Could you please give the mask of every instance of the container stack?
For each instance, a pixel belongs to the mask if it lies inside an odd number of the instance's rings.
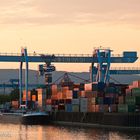
[[[54,84],[49,87],[49,90],[43,89],[37,89],[37,94],[32,94],[29,92],[28,94],[29,98],[27,98],[33,102],[38,101],[38,106],[39,108],[43,107],[46,111],[50,112],[54,111],[67,112],[117,112],[123,113],[128,112],[133,112],[140,111],[140,81],[135,81],[130,85],[124,85],[111,83],[107,84],[101,83],[94,83],[82,84],[84,83],[76,84],[65,84],[63,81],[63,84],[59,85],[54,85]],[[23,93],[23,98],[25,101],[26,97],[25,91]]]
[[[140,109],[140,81],[132,81],[134,82],[130,85],[128,87],[125,92],[126,93],[125,96],[121,97],[118,98],[122,98],[119,100],[118,108],[118,112],[136,112],[138,111],[139,113]],[[119,103],[121,102],[122,104]]]
[[[51,99],[52,111],[56,111],[75,112],[109,112],[109,108],[110,108],[110,112],[116,112],[117,110],[117,105],[115,104],[118,97],[116,88],[109,86],[106,88],[104,83],[91,83],[85,84],[81,83],[79,84],[73,84],[73,86],[63,85],[64,86],[56,85],[52,85],[52,94]],[[47,105],[49,105],[48,102]],[[47,107],[48,109],[48,106]]]

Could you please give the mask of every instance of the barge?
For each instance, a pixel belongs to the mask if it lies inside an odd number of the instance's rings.
[[[51,118],[50,117],[49,113],[43,112],[31,112],[29,113],[23,114],[22,116],[21,123],[24,124],[46,124],[50,123]]]

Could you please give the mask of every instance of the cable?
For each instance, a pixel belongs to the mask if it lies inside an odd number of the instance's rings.
[[[78,76],[76,76],[72,74],[65,72],[67,73],[65,73],[53,82],[53,84],[54,84],[62,78],[65,76],[63,75],[67,75],[66,74],[76,78],[82,80],[86,82],[90,82],[90,79],[87,80],[82,78]]]
[[[65,77],[63,76],[67,73],[64,74],[55,80],[53,83],[54,84],[58,81],[63,77]]]
[[[111,79],[119,84],[121,84],[121,83],[110,76],[110,80]]]
[[[90,82],[90,81],[82,78],[78,76],[76,76],[72,74],[67,73],[69,74],[68,75],[72,76],[78,79],[82,80],[86,82]]]

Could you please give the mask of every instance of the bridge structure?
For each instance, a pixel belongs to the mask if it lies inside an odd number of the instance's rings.
[[[140,69],[125,69],[127,68],[121,69],[111,69],[111,64],[114,63],[122,63],[126,64],[129,63],[133,63],[137,61],[138,59],[137,52],[135,51],[131,52],[127,51],[124,51],[121,55],[119,54],[116,55],[112,54],[112,50],[108,49],[106,49],[98,48],[94,50],[93,54],[67,54],[38,54],[32,53],[34,54],[27,53],[27,49],[25,48],[23,48],[21,52],[21,53],[10,54],[6,53],[7,54],[0,53],[0,62],[19,62],[20,64],[19,80],[20,94],[20,104],[22,103],[21,99],[22,91],[22,85],[23,87],[22,80],[22,66],[25,61],[26,65],[25,76],[25,81],[26,97],[28,98],[27,93],[28,95],[28,85],[29,87],[28,80],[28,64],[31,63],[45,63],[45,65],[40,65],[39,70],[42,76],[43,74],[47,75],[51,75],[52,71],[53,71],[56,69],[50,64],[55,63],[87,63],[91,64],[90,70],[91,76],[91,82],[95,82],[93,81],[100,82],[105,82],[103,83],[109,82],[110,76],[110,74],[140,74]],[[27,100],[29,99],[26,99],[26,106],[27,104]]]

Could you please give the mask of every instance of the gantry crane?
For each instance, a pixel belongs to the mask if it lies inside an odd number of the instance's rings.
[[[51,54],[53,55],[47,54],[40,54],[42,55],[35,54],[37,55],[32,54],[28,54],[26,48],[23,48],[21,52],[21,54],[7,54],[9,53],[4,54],[0,53],[0,62],[20,62],[19,80],[20,90],[20,104],[22,104],[21,98],[22,92],[22,66],[24,61],[26,63],[25,78],[25,82],[26,96],[27,94],[28,92],[28,64],[31,63],[35,62],[40,63],[45,62],[45,65],[40,65],[39,67],[40,73],[41,75],[45,74],[46,80],[49,76],[50,78],[50,84],[51,82],[51,72],[55,70],[55,66],[54,66],[50,63],[90,63],[91,65],[91,82],[95,82],[93,81],[100,82],[109,82],[110,76],[110,74],[140,74],[140,69],[120,69],[122,70],[114,69],[115,70],[110,69],[111,64],[114,63],[134,63],[138,58],[137,53],[136,51],[130,52],[126,51],[125,53],[124,51],[122,55],[112,55],[111,52],[113,52],[109,49],[105,49],[99,48],[95,49],[93,54],[91,55],[83,55],[85,54],[77,55],[71,55],[62,54],[64,55],[56,54]],[[27,95],[26,97],[26,106],[28,103],[28,97]],[[49,80],[48,78],[47,83]]]

